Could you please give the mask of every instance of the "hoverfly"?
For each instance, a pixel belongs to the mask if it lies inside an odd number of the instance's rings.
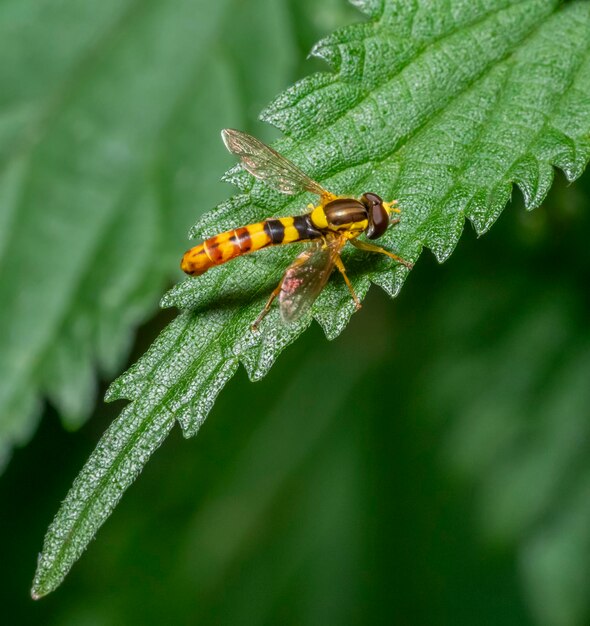
[[[411,269],[413,264],[376,245],[356,239],[363,233],[371,240],[381,237],[390,225],[398,223],[399,219],[392,219],[392,213],[400,213],[396,201],[384,202],[377,194],[366,192],[359,199],[334,195],[309,177],[290,161],[271,148],[249,134],[231,129],[223,129],[221,135],[227,149],[241,159],[242,166],[251,174],[281,192],[289,195],[307,191],[319,196],[319,205],[308,205],[309,212],[301,215],[266,220],[219,234],[188,250],[182,258],[181,269],[190,276],[199,276],[209,269],[242,255],[270,246],[299,242],[309,242],[309,246],[299,254],[285,272],[279,284],[271,294],[264,308],[252,326],[254,331],[269,311],[274,300],[278,295],[282,320],[288,323],[297,320],[309,309],[324,287],[335,267],[340,271],[358,310],[361,304],[348,277],[340,256],[341,249],[349,242],[360,250],[383,254]]]

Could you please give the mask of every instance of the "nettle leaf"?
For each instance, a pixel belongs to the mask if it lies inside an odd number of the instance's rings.
[[[194,200],[206,193],[221,198],[222,184],[215,192],[220,170],[232,162],[208,128],[245,119],[238,109],[244,91],[257,89],[268,98],[290,77],[295,58],[287,1],[256,0],[262,14],[249,33],[277,49],[271,59],[263,55],[270,71],[261,76],[255,66],[246,66],[243,53],[245,42],[238,27],[251,9],[252,2],[235,7],[232,1],[181,0],[145,2],[106,0],[99,4],[63,0],[59,11],[47,0],[9,0],[0,7],[0,47],[4,53],[0,75],[2,116],[0,120],[0,458],[8,456],[14,444],[26,441],[35,427],[43,395],[49,397],[68,427],[77,427],[95,406],[96,370],[111,378],[125,360],[136,326],[152,314],[167,280],[178,278],[178,251],[184,244],[187,222],[205,208]],[[222,37],[226,31],[237,31],[229,43]],[[254,65],[263,51],[249,51]]]
[[[317,44],[313,53],[329,62],[336,71],[309,76],[282,94],[261,116],[286,133],[275,147],[334,192],[357,195],[370,189],[388,199],[397,198],[403,211],[401,224],[384,236],[384,245],[415,262],[426,245],[442,262],[453,252],[467,217],[480,235],[490,228],[510,198],[514,182],[521,188],[528,210],[539,206],[551,185],[555,165],[572,181],[581,174],[590,156],[590,2],[574,2],[562,6],[557,0],[412,2],[368,1],[354,2],[370,16],[368,21],[339,31]],[[107,400],[125,398],[131,401],[104,436],[74,484],[48,532],[32,590],[36,598],[55,589],[177,419],[186,437],[195,435],[221,390],[242,362],[253,381],[265,375],[281,351],[316,319],[330,339],[342,332],[355,308],[343,283],[334,276],[307,318],[292,326],[282,326],[274,310],[255,334],[249,328],[296,249],[287,246],[245,257],[176,286],[163,300],[163,306],[176,306],[184,311],[167,327],[139,362],[110,386]],[[198,221],[191,234],[203,237],[270,216],[298,213],[312,197],[286,197],[272,191],[235,167],[225,176],[242,191]],[[382,259],[369,259],[355,251],[344,256],[357,292],[363,298],[372,282],[396,296],[409,272]]]

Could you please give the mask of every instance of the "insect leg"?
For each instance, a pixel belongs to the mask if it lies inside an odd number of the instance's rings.
[[[281,292],[283,287],[284,282],[290,270],[299,265],[302,265],[308,258],[298,257],[290,267],[286,270],[277,286],[270,295],[263,309],[255,321],[251,326],[251,330],[255,332],[262,321],[269,311],[274,300]]]
[[[409,269],[413,269],[413,264],[390,252],[381,247],[363,241],[359,241],[355,239],[350,239],[350,243],[359,249],[364,251],[383,254],[402,264]]]
[[[339,253],[335,255],[334,262],[336,266],[342,275],[347,286],[355,303],[357,310],[359,310],[362,306],[346,273],[344,265],[341,259]]]
[[[257,331],[259,325],[263,319],[270,310],[272,303],[276,297],[280,294],[282,287],[284,276],[283,277],[276,288],[275,288],[269,297],[263,309],[255,321],[251,326],[251,330],[254,332]]]

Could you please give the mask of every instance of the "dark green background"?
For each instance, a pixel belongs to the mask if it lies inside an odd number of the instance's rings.
[[[176,428],[57,592],[34,604],[27,594],[43,534],[70,484],[100,436],[124,404],[98,405],[91,419],[77,432],[64,432],[53,406],[46,406],[35,440],[17,452],[0,481],[3,622],[9,624],[111,625],[120,624],[241,624],[582,625],[589,622],[590,536],[590,465],[588,461],[590,342],[588,329],[590,260],[587,243],[590,176],[569,187],[560,178],[548,201],[535,213],[525,214],[518,197],[487,236],[477,240],[469,225],[455,254],[441,267],[425,252],[398,299],[391,302],[375,287],[340,339],[328,343],[316,325],[282,355],[266,379],[253,385],[242,371],[228,384],[198,437],[185,442]],[[324,0],[319,3],[285,3],[294,34],[289,70],[276,87],[263,72],[244,81],[241,106],[253,130],[256,111],[282,87],[317,65],[300,62],[318,36],[360,17],[339,2]],[[129,363],[142,353],[172,314],[164,311],[140,329]]]

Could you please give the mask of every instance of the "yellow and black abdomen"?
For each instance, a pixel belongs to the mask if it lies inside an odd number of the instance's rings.
[[[181,269],[186,273],[193,276],[197,276],[202,274],[212,267],[219,265],[239,256],[262,249],[269,246],[285,244],[300,241],[307,241],[322,237],[321,232],[315,228],[309,214],[299,216],[267,220],[225,232],[208,239],[187,251],[184,255],[181,262]]]

